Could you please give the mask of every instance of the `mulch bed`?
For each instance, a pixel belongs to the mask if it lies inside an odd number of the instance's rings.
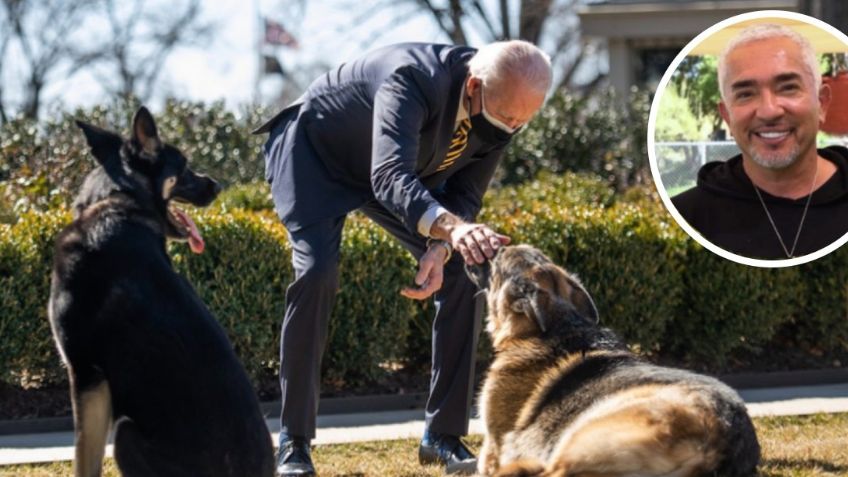
[[[67,385],[24,388],[9,385],[0,381],[0,420],[19,420],[39,418],[72,416],[72,408]],[[321,394],[324,398],[389,394],[406,394],[427,391],[429,384],[429,371],[425,369],[401,369],[387,375],[379,381],[360,386],[352,387],[341,384],[324,383]],[[274,375],[261,381],[257,394],[262,402],[275,401],[280,399],[279,383]]]
[[[697,370],[718,375],[723,374],[842,368],[848,365],[848,351],[832,354],[819,353],[815,350],[802,350],[790,347],[782,347],[779,351],[773,349],[753,351],[746,353],[735,353],[725,369],[720,370],[702,369]],[[38,418],[70,416],[72,412],[67,385],[25,389],[0,382],[0,420],[18,420]],[[322,390],[322,398],[427,392],[429,384],[429,370],[420,366],[412,368],[401,368],[388,374],[381,380],[362,386],[352,387],[342,384],[325,383]],[[269,376],[260,383],[258,394],[262,401],[275,401],[280,399],[278,383],[275,376]],[[665,365],[682,366],[672,358],[658,357],[655,361]],[[482,362],[478,364],[477,379],[482,379],[487,363]]]

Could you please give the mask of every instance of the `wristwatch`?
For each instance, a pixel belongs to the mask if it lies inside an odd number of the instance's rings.
[[[427,249],[429,249],[433,245],[439,245],[445,248],[446,252],[446,255],[444,261],[446,264],[451,257],[453,249],[451,245],[448,241],[429,238],[426,243]]]

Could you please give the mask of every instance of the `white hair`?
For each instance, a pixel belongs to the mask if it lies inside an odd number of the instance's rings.
[[[475,55],[469,60],[469,71],[472,76],[480,79],[484,86],[499,87],[505,80],[519,78],[523,80],[525,85],[534,91],[543,94],[547,94],[552,82],[552,75],[550,57],[536,46],[529,42],[521,40],[512,40],[491,43],[479,49]]]
[[[757,41],[775,38],[787,38],[799,46],[802,56],[802,61],[813,80],[816,94],[821,86],[822,80],[818,61],[814,50],[810,42],[803,36],[792,29],[782,25],[765,23],[753,25],[742,30],[742,32],[731,40],[721,53],[718,62],[718,76],[721,99],[726,100],[726,93],[727,57],[733,50],[741,46]]]

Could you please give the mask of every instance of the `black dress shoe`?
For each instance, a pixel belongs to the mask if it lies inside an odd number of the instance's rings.
[[[302,439],[292,438],[281,441],[277,457],[276,477],[315,477],[315,470],[311,459],[309,441]]]
[[[425,435],[421,442],[419,449],[419,461],[422,465],[435,464],[440,464],[445,466],[445,470],[447,474],[463,474],[468,475],[476,473],[477,459],[457,436],[429,432],[425,432]]]

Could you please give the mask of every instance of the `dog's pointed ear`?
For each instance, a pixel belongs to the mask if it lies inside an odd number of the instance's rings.
[[[158,134],[158,130],[152,115],[146,107],[141,106],[135,114],[133,119],[132,134],[132,139],[141,150],[150,155],[155,155],[160,148],[162,144]]]
[[[552,263],[538,267],[535,273],[536,278],[540,283],[544,283],[544,277],[552,281],[552,293],[558,297],[571,304],[580,315],[589,319],[597,323],[599,322],[599,315],[594,301],[576,276],[571,275],[562,268]],[[547,273],[547,278],[542,274],[542,270]]]
[[[75,122],[82,130],[93,155],[100,164],[108,169],[120,161],[120,150],[124,140],[118,135],[114,133],[90,124],[84,121],[76,120]]]
[[[593,299],[579,280],[575,277],[570,275],[566,275],[566,279],[570,289],[567,299],[575,308],[579,314],[597,323],[599,322],[599,313]]]
[[[529,283],[521,285],[521,297],[514,300],[511,305],[512,312],[525,315],[536,323],[543,334],[547,331],[548,312],[550,305],[551,297],[549,293],[539,287]]]

